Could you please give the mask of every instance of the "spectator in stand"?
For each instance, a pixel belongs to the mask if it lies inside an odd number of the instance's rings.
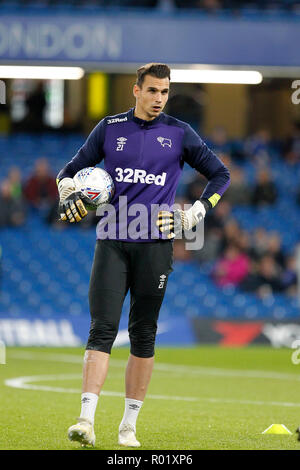
[[[291,133],[284,143],[282,151],[285,159],[288,164],[293,165],[299,162],[300,162],[300,121],[298,122],[293,123],[293,127]]]
[[[279,268],[274,259],[271,255],[264,255],[257,263],[257,265],[255,265],[255,269],[250,272],[248,277],[244,279],[240,286],[241,289],[248,292],[252,292],[256,293],[260,297],[267,297],[273,293],[282,291],[281,273]]]
[[[284,292],[289,295],[292,296],[296,296],[297,294],[297,277],[296,256],[294,255],[290,255],[286,258],[285,263],[285,268],[282,274],[281,279],[281,286]]]
[[[239,241],[241,233],[241,230],[239,225],[237,221],[233,218],[231,218],[225,223],[223,231],[222,246],[222,251],[224,251],[229,245],[234,244],[235,246],[239,246]]]
[[[218,155],[221,153],[230,155],[231,151],[231,145],[228,139],[227,133],[224,127],[220,126],[217,126],[212,130],[210,138],[208,140],[210,148],[212,148]]]
[[[246,139],[244,146],[244,152],[246,156],[250,160],[255,163],[259,166],[266,165],[270,163],[270,154],[271,136],[270,132],[266,129],[259,130],[251,136]]]
[[[214,211],[209,211],[205,218],[205,226],[208,230],[217,229],[221,232],[231,217],[232,206],[223,196],[222,200],[215,206]]]
[[[24,205],[21,198],[19,199],[14,198],[11,193],[11,187],[10,183],[7,178],[6,180],[2,181],[0,188],[0,205],[1,209],[0,214],[0,227],[17,227],[22,225],[25,221],[25,210]]]
[[[268,254],[273,257],[278,266],[282,269],[284,268],[285,264],[285,257],[282,248],[282,240],[278,232],[273,232],[269,234],[268,239],[267,250],[267,254]]]
[[[274,204],[277,198],[277,192],[276,187],[271,177],[269,170],[265,168],[258,171],[257,182],[254,188],[252,196],[252,201],[253,205],[258,206],[269,205]]]
[[[21,173],[19,168],[15,166],[14,166],[10,168],[8,176],[9,184],[10,182],[11,196],[15,199],[21,199],[23,196],[22,182],[21,177]]]
[[[252,258],[250,258],[250,262],[248,275],[242,281],[239,286],[240,289],[245,292],[249,292],[254,294],[257,289],[258,289],[260,285],[259,274],[259,261],[256,260]]]
[[[192,252],[193,259],[194,259],[200,263],[210,262],[214,262],[220,255],[222,247],[222,233],[217,229],[211,229],[210,231],[205,231],[203,248],[200,250],[196,250]]]
[[[232,285],[236,286],[240,284],[247,275],[248,275],[250,267],[250,260],[248,256],[240,250],[236,244],[229,244],[226,249],[223,256],[217,261],[213,270],[213,277],[215,281],[218,286]]]
[[[235,166],[230,170],[231,180],[230,186],[224,195],[224,199],[233,205],[249,205],[251,202],[251,192],[249,187],[245,179],[245,175],[242,169],[236,166]]]
[[[24,189],[24,193],[27,200],[31,206],[39,211],[46,212],[50,210],[57,202],[58,196],[57,188],[55,178],[52,174],[47,158],[41,158],[36,161],[34,171],[30,177],[25,184]]]
[[[263,227],[259,227],[254,230],[254,231],[251,238],[250,255],[252,259],[257,260],[258,260],[267,253],[268,249],[268,234],[265,228]]]
[[[233,244],[243,253],[247,254],[247,255],[251,260],[251,249],[252,251],[251,243],[251,239],[248,232],[246,230],[242,230],[237,222],[234,218],[230,218],[225,224],[222,233],[221,252],[225,251],[227,247]]]
[[[237,244],[241,251],[245,253],[249,256],[250,256],[250,252],[251,242],[249,233],[245,230],[240,230],[238,239]]]
[[[220,255],[222,248],[223,233],[224,227],[230,216],[231,210],[231,205],[227,201],[223,201],[223,198],[215,208],[214,211],[209,212],[206,217],[204,227],[204,244],[202,250],[197,250],[193,252],[193,256],[199,263],[204,262],[215,261]]]
[[[259,286],[257,290],[257,294],[261,297],[267,296],[273,293],[282,291],[281,274],[280,270],[275,260],[271,255],[266,255],[259,261]]]

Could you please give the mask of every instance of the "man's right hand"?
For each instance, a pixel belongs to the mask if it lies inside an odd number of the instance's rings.
[[[60,202],[61,202],[72,193],[76,191],[74,183],[73,178],[66,177],[60,180],[57,180],[57,184],[59,195]]]
[[[72,223],[76,222],[80,222],[82,218],[86,216],[88,212],[85,206],[84,207],[84,202],[88,202],[87,198],[79,191],[76,191],[73,179],[67,177],[57,182],[58,190],[60,198],[58,211],[60,215],[60,220],[67,221],[67,220]]]
[[[67,219],[70,223],[79,222],[88,214],[88,212],[84,204],[90,203],[89,199],[81,192],[77,191],[72,193],[62,201],[59,204],[59,208],[60,220],[66,221]]]

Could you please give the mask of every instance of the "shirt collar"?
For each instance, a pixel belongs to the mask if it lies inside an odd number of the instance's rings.
[[[146,127],[146,126],[148,127],[153,125],[160,121],[163,117],[164,113],[161,112],[155,119],[151,120],[150,121],[141,119],[135,116],[134,117],[134,112],[135,108],[131,108],[128,113],[129,119],[130,119],[138,124]]]

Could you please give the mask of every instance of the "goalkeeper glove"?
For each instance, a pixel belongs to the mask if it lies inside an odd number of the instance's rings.
[[[77,192],[73,192],[62,201],[59,204],[60,220],[66,221],[67,220],[72,223],[76,222],[80,222],[88,213],[88,212],[84,204],[88,204],[90,207],[91,203],[90,201],[82,192],[78,191]]]
[[[60,220],[64,221],[69,220],[71,223],[76,222],[80,222],[82,218],[86,216],[88,212],[84,205],[85,202],[91,205],[90,201],[79,191],[76,192],[74,182],[72,178],[64,178],[58,182],[58,190],[60,198],[59,207]]]
[[[73,192],[75,192],[75,187],[74,182],[72,178],[68,178],[66,177],[59,181],[57,179],[57,183],[60,201],[61,202]]]
[[[72,223],[75,222],[79,222],[86,216],[88,212],[84,204],[87,204],[89,207],[94,206],[89,199],[80,191],[76,191],[74,183],[73,178],[64,178],[59,181],[57,185],[59,194],[59,205],[58,209],[60,216],[60,220],[68,220]]]
[[[208,208],[208,203],[197,200],[190,209],[186,210],[176,210],[172,212],[166,211],[160,211],[157,218],[156,225],[158,226],[161,233],[168,232],[167,237],[170,239],[174,238],[182,233],[182,229],[186,230],[190,230],[197,224],[204,219],[206,212]]]

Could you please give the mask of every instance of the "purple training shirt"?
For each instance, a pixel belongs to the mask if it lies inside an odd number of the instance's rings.
[[[162,113],[152,121],[145,121],[135,117],[134,108],[125,113],[106,117],[98,123],[72,160],[59,172],[58,179],[73,177],[81,168],[97,166],[104,159],[104,168],[111,176],[115,185],[115,193],[111,202],[112,210],[102,216],[97,226],[97,239],[107,238],[125,241],[144,242],[162,238],[155,224],[157,213],[160,209],[172,209],[179,180],[185,162],[205,176],[208,182],[201,197],[213,207],[228,187],[230,180],[229,171],[215,154],[207,146],[193,129],[186,123]],[[140,238],[135,238],[138,231]]]

